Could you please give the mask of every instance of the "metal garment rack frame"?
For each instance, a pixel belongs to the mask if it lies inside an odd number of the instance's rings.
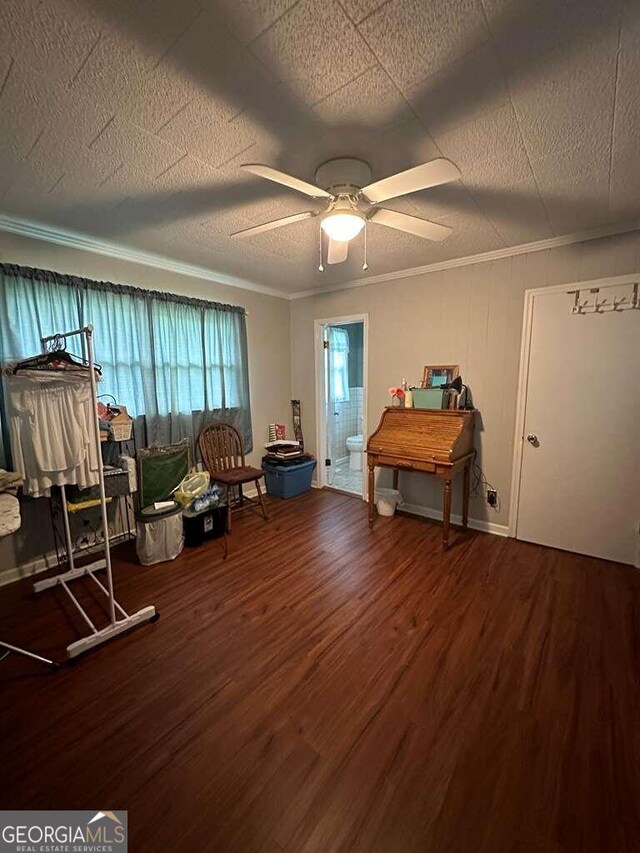
[[[71,659],[145,622],[156,621],[160,617],[153,606],[147,606],[129,615],[115,598],[114,592],[108,526],[107,508],[101,450],[99,421],[97,410],[97,392],[93,343],[93,326],[89,325],[82,328],[41,338],[43,352],[48,352],[50,342],[59,342],[75,336],[83,336],[83,343],[88,364],[93,403],[92,407],[95,445],[97,450],[101,514],[104,536],[104,558],[82,567],[75,566],[65,488],[61,485],[64,529],[69,570],[59,575],[34,583],[34,593],[60,585],[92,632],[67,646],[67,656]],[[89,577],[108,599],[109,613],[109,624],[104,629],[97,628],[70,588],[69,582],[82,577]],[[95,576],[95,572],[106,569],[106,586]]]
[[[3,655],[0,657],[0,661],[4,660],[12,652],[45,664],[53,669],[57,669],[60,665],[58,662],[35,653],[23,648],[12,645],[0,640],[0,649],[5,650]]]
[[[120,522],[124,529],[123,533],[110,537],[111,546],[135,539],[135,528],[133,522],[135,518],[134,492],[121,495],[114,496],[113,500],[117,501],[117,510],[120,516]],[[67,544],[65,540],[65,530],[60,524],[63,513],[62,506],[64,497],[61,492],[57,498],[52,491],[50,511],[52,530],[57,562],[61,566],[67,555]],[[102,543],[96,543],[85,548],[75,548],[74,555],[82,559],[89,554],[101,549]],[[133,458],[136,458],[137,448],[133,431],[131,439],[107,442],[123,446],[129,444],[133,444]],[[106,443],[101,441],[101,445]]]

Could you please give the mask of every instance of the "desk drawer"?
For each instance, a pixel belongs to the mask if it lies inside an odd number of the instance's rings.
[[[376,455],[375,460],[375,465],[394,467],[401,471],[416,471],[430,473],[434,473],[436,469],[436,463],[426,461],[410,460],[384,455]]]

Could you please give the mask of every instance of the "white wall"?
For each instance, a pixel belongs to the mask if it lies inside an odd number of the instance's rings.
[[[290,387],[290,309],[286,300],[108,257],[15,235],[0,232],[0,261],[104,280],[243,306],[248,312],[247,323],[249,370],[254,448],[248,459],[249,463],[259,466],[269,422],[282,422],[291,426]],[[20,532],[0,541],[0,584],[2,573],[29,562],[52,548],[46,500],[25,502],[25,522]]]
[[[480,461],[487,477],[499,492],[500,509],[490,509],[482,499],[473,499],[470,517],[507,526],[524,293],[526,289],[640,271],[640,233],[635,233],[412,277],[296,300],[291,303],[292,367],[293,395],[301,399],[306,447],[315,453],[314,320],[363,313],[369,313],[368,429],[371,434],[377,424],[383,407],[389,403],[387,389],[405,377],[412,383],[418,383],[424,364],[459,363],[462,376],[471,386],[476,407],[481,411],[482,427],[476,438]],[[407,502],[437,510],[441,505],[441,485],[420,474],[401,474],[401,489]],[[453,509],[458,512],[458,494]]]

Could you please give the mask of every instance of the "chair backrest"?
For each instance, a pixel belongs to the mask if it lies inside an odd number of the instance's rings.
[[[233,425],[226,423],[215,423],[207,426],[199,433],[198,444],[205,466],[211,473],[228,470],[245,465],[244,447],[241,435]]]

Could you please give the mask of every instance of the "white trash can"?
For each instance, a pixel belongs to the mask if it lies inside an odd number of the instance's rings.
[[[184,539],[182,509],[176,501],[173,506],[159,511],[154,509],[153,505],[139,512],[136,517],[137,523],[136,549],[138,558],[142,565],[151,565],[161,562],[173,560],[182,552],[184,545]]]
[[[378,514],[382,516],[394,516],[397,505],[401,505],[403,502],[402,496],[398,490],[386,488],[381,488],[376,490],[375,497]]]

